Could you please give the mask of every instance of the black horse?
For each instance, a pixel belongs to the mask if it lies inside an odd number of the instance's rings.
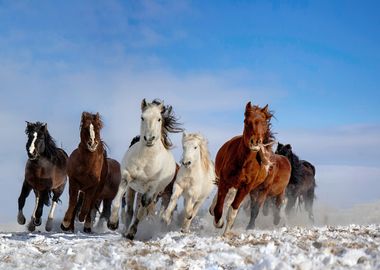
[[[22,188],[21,193],[18,199],[18,215],[17,219],[19,224],[23,225],[26,221],[23,211],[26,199],[33,188],[36,199],[35,207],[28,228],[29,231],[34,231],[36,226],[41,226],[41,218],[43,211],[43,205],[50,206],[50,201],[51,193],[53,193],[53,201],[45,227],[46,231],[50,231],[52,227],[54,212],[60,197],[64,190],[67,179],[67,174],[66,169],[68,156],[64,150],[57,147],[53,139],[50,135],[47,129],[47,124],[39,122],[33,123],[27,122],[27,126],[25,132],[28,137],[26,148],[28,158],[25,169],[25,176]]]
[[[309,162],[304,160],[300,160],[297,155],[292,152],[292,148],[290,144],[284,145],[278,142],[276,153],[287,157],[291,164],[292,169],[289,183],[287,187],[286,194],[288,200],[285,211],[288,216],[293,210],[297,200],[298,199],[299,204],[304,203],[305,209],[308,213],[309,219],[314,222],[313,208],[313,204],[315,197],[315,190],[316,186],[315,177],[315,167]]]

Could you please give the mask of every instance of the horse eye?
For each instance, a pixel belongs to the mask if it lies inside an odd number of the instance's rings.
[[[141,117],[141,120],[144,121],[144,119],[145,118]]]
[[[159,117],[158,122],[161,122],[161,118],[160,119]]]
[[[197,146],[195,146],[194,149],[197,149]]]

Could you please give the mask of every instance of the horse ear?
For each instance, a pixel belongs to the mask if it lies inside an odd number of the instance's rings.
[[[41,127],[42,131],[44,131],[44,133],[47,129],[47,123],[43,123]]]
[[[31,124],[29,121],[25,121],[27,125],[28,128]]]
[[[285,146],[287,149],[292,150],[292,148],[290,144],[286,144]]]
[[[147,106],[147,103],[145,98],[144,98],[141,103],[141,110],[144,111]]]
[[[252,107],[251,101],[249,101],[246,105],[245,111],[246,110],[247,111],[251,109]]]
[[[268,103],[262,110],[261,108],[261,112],[263,112],[266,116],[268,119],[272,117],[272,114],[270,113]]]
[[[95,116],[95,120],[100,120],[100,115],[98,111]]]
[[[278,141],[277,149],[279,149],[283,147],[284,145],[279,142]]]
[[[183,136],[182,137],[183,139],[188,135],[186,131],[183,131],[183,135],[182,133]]]

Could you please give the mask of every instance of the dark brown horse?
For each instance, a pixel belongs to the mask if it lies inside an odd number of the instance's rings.
[[[64,190],[67,179],[67,175],[66,170],[68,157],[65,151],[61,148],[57,148],[53,139],[50,135],[47,129],[47,125],[40,122],[32,123],[27,122],[26,133],[28,137],[26,148],[28,159],[25,169],[25,176],[22,188],[21,193],[18,199],[18,215],[17,219],[19,224],[24,225],[26,220],[23,214],[23,209],[25,201],[33,188],[36,198],[36,204],[28,227],[29,231],[34,231],[36,226],[42,225],[41,218],[43,211],[43,205],[49,206],[51,193],[53,193],[52,205],[45,228],[47,232],[52,229],[52,225],[55,209],[60,197]]]
[[[218,228],[223,227],[224,223],[222,218],[224,201],[227,193],[232,188],[237,189],[236,194],[227,214],[227,222],[224,235],[228,233],[232,226],[236,217],[240,205],[246,195],[263,183],[267,176],[268,170],[263,152],[263,144],[267,143],[266,138],[271,138],[270,133],[269,122],[272,116],[268,109],[268,105],[263,108],[256,106],[252,106],[250,101],[246,106],[245,111],[244,126],[243,135],[238,136],[233,138],[224,144],[217,153],[215,167],[218,180],[217,184],[218,188],[216,205],[211,211],[214,216],[214,225]]]
[[[69,205],[61,225],[61,229],[65,231],[69,230],[74,231],[74,225],[75,213],[78,197],[78,191],[84,192],[84,200],[78,218],[80,222],[85,221],[84,228],[84,232],[91,232],[92,221],[91,218],[91,209],[95,208],[96,202],[103,189],[108,169],[108,164],[106,161],[107,154],[105,149],[105,145],[101,139],[100,132],[103,126],[99,113],[93,114],[83,111],[81,120],[80,135],[81,140],[78,148],[73,151],[69,158],[67,171],[69,178]]]
[[[247,229],[253,229],[255,225],[255,221],[258,215],[260,208],[267,199],[272,201],[273,210],[274,218],[274,224],[278,225],[280,221],[280,213],[281,207],[285,197],[286,188],[289,182],[290,177],[291,173],[291,167],[290,163],[287,158],[283,156],[275,154],[272,151],[271,146],[268,146],[264,151],[265,160],[268,160],[269,171],[268,175],[263,183],[257,188],[250,193],[251,201],[251,217]]]
[[[291,214],[292,210],[293,210],[297,200],[298,199],[299,204],[303,202],[305,207],[305,209],[308,213],[309,219],[314,222],[313,208],[313,204],[315,196],[314,194],[316,185],[315,178],[315,168],[312,164],[307,161],[299,159],[297,155],[292,152],[292,147],[288,144],[284,145],[280,143],[278,143],[276,154],[282,155],[288,158],[291,164],[292,171],[288,187],[287,186],[286,194],[288,201],[285,210],[288,215]]]
[[[110,214],[112,201],[116,195],[121,179],[120,166],[119,162],[111,158],[107,158],[108,169],[105,182],[102,191],[96,201],[96,207],[93,211],[93,220],[94,220],[96,213],[102,203],[102,211],[101,211],[98,224],[101,225],[104,221],[108,221]],[[84,193],[80,192],[80,193],[77,205],[77,209],[79,210],[83,204]]]

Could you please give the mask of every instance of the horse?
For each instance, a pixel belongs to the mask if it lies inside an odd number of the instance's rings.
[[[128,195],[127,199],[128,209],[133,212],[134,195],[137,191],[136,209],[133,215],[133,219],[127,231],[124,234],[125,237],[132,240],[135,236],[139,222],[146,216],[147,211],[151,204],[156,202],[159,193],[163,191],[174,178],[176,171],[176,163],[173,155],[170,150],[172,143],[169,138],[169,133],[178,133],[183,131],[177,119],[172,110],[172,106],[165,106],[164,103],[156,99],[150,103],[143,99],[141,103],[141,109],[140,140],[130,147],[126,152],[121,163],[121,171],[122,179],[116,196],[112,203],[112,210],[110,219],[107,226],[111,229],[116,229],[118,225],[118,216],[121,200],[128,188]],[[130,224],[128,220],[126,227]]]
[[[264,155],[269,162],[268,164],[269,168],[268,174],[265,180],[259,187],[254,190],[250,191],[251,205],[251,211],[250,220],[247,229],[253,229],[255,226],[255,221],[258,215],[260,208],[266,200],[270,200],[272,203],[274,218],[273,225],[278,225],[280,221],[280,212],[285,196],[286,189],[288,185],[291,173],[291,167],[290,163],[286,157],[276,154],[274,154],[271,147],[272,143],[265,148],[264,149]]]
[[[162,219],[169,225],[172,217],[172,213],[176,206],[178,198],[183,194],[184,198],[184,206],[185,214],[182,225],[181,232],[188,232],[192,220],[196,215],[199,209],[212,190],[216,179],[214,166],[209,153],[206,139],[201,134],[193,133],[188,134],[184,132],[182,138],[183,154],[180,168],[174,183],[173,189],[173,193],[170,199],[170,203],[162,215]]]
[[[290,144],[284,145],[279,142],[276,151],[277,154],[287,157],[291,164],[292,171],[289,183],[286,192],[286,196],[288,200],[285,211],[290,216],[298,198],[299,203],[304,202],[305,209],[308,213],[308,216],[311,222],[314,222],[313,208],[313,204],[315,196],[314,194],[316,185],[315,178],[315,167],[309,162],[304,160],[300,160],[297,155],[293,152]]]
[[[67,179],[67,162],[68,156],[64,150],[57,147],[47,128],[47,124],[39,122],[34,123],[26,122],[27,124],[25,132],[28,137],[26,145],[26,149],[28,157],[25,168],[25,175],[21,193],[18,199],[18,213],[17,220],[20,225],[24,225],[26,221],[23,212],[25,201],[33,188],[35,195],[35,206],[28,228],[29,231],[34,231],[36,226],[40,226],[42,222],[41,217],[43,213],[43,205],[50,206],[50,201],[51,193],[53,193],[52,203],[45,227],[46,231],[51,231],[53,223],[54,213],[58,202],[64,190]]]
[[[268,174],[268,162],[263,154],[264,148],[264,143],[269,143],[265,140],[270,137],[271,132],[269,128],[269,122],[272,116],[267,104],[263,109],[257,106],[252,106],[251,102],[248,102],[245,107],[244,120],[244,127],[242,135],[234,137],[225,143],[217,152],[215,164],[218,190],[215,206],[210,209],[210,213],[214,216],[214,227],[221,228],[225,225],[222,217],[225,198],[227,193],[232,189],[236,189],[236,193],[227,213],[227,223],[224,232],[224,236],[228,235],[231,229],[239,209],[241,203],[249,193],[263,183]]]
[[[99,210],[101,203],[103,204],[102,210],[99,217],[98,226],[104,223],[104,221],[108,221],[110,216],[111,211],[111,207],[112,201],[116,195],[121,179],[120,166],[119,162],[111,158],[107,158],[106,160],[108,164],[108,169],[104,186],[99,196],[96,201],[95,207],[96,208],[92,209],[93,213],[93,221],[96,215],[96,211]],[[83,204],[84,194],[80,191],[77,204],[77,208],[76,213],[80,209]]]
[[[69,178],[69,204],[60,228],[64,231],[74,231],[74,223],[77,207],[78,195],[79,191],[84,193],[83,205],[80,210],[78,218],[80,222],[85,221],[84,226],[84,232],[90,233],[92,225],[91,210],[95,208],[96,202],[104,186],[108,169],[107,154],[105,147],[105,143],[100,139],[100,131],[104,125],[98,112],[94,114],[87,112],[82,113],[80,128],[80,136],[81,140],[77,148],[71,154],[68,160],[68,165],[67,170]]]

